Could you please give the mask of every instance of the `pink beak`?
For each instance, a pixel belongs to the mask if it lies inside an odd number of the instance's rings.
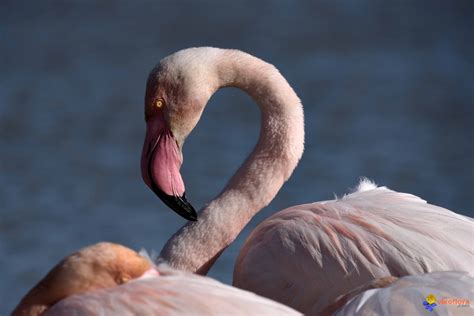
[[[186,200],[184,183],[180,173],[180,169],[182,162],[181,154],[176,141],[171,132],[167,127],[163,117],[157,116],[148,121],[146,135],[141,158],[141,170],[143,179],[150,188],[167,206],[186,219],[192,221],[197,221],[197,216],[196,211],[190,203]]]

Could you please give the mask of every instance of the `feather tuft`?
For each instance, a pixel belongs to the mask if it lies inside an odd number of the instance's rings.
[[[376,183],[369,179],[365,177],[361,177],[359,183],[356,188],[352,191],[352,193],[369,191],[377,188],[378,187]]]

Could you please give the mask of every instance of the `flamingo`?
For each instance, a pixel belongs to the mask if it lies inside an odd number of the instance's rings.
[[[142,153],[141,170],[144,181],[161,200],[178,214],[189,220],[164,246],[158,259],[176,269],[205,275],[217,258],[234,240],[251,218],[271,201],[292,173],[302,155],[304,147],[304,121],[303,108],[299,98],[279,71],[272,65],[243,51],[206,47],[184,49],[163,59],[151,72],[148,79],[145,98],[146,135]],[[272,299],[310,315],[317,315],[338,297],[375,279],[391,276],[398,277],[437,271],[456,270],[474,274],[474,223],[472,219],[431,204],[414,195],[397,192],[363,179],[353,193],[332,200],[295,206],[278,212],[258,225],[245,242],[239,254],[233,273],[233,285]],[[197,213],[186,197],[184,183],[179,170],[183,160],[182,149],[185,139],[197,124],[210,97],[219,89],[226,87],[236,87],[248,93],[259,106],[261,113],[261,127],[259,139],[252,152],[221,192]]]
[[[145,253],[139,254],[124,246],[106,242],[102,242],[82,249],[65,258],[52,269],[22,300],[13,312],[12,316],[100,315],[234,315],[247,314],[270,315],[302,315],[293,309],[246,291],[223,284],[210,278],[172,269],[162,263],[156,267]]]
[[[165,264],[155,265],[146,252],[137,253],[129,248],[114,243],[102,242],[82,249],[65,258],[52,269],[22,300],[13,312],[12,316],[107,315],[262,315],[302,315],[293,309],[246,291],[226,285],[212,279],[187,272],[175,270]],[[339,297],[323,311],[320,315],[412,315],[426,307],[423,298],[433,294],[430,304],[450,299],[456,299],[456,305],[430,305],[431,311],[436,308],[434,315],[453,315],[471,315],[473,306],[469,303],[474,300],[474,279],[466,273],[454,272],[436,272],[434,273],[403,277],[398,280],[394,276],[374,280]],[[464,305],[465,309],[456,309],[458,304]]]
[[[103,308],[105,314],[123,313],[160,314],[160,309],[144,310],[152,301],[161,308],[180,307],[176,313],[202,312],[212,314],[211,303],[224,306],[216,311],[259,313],[257,305],[265,300],[270,315],[296,313],[282,306],[200,276],[178,271],[206,274],[215,261],[253,216],[270,202],[294,170],[303,152],[304,126],[302,105],[295,92],[274,66],[241,51],[203,47],[183,50],[164,58],[152,71],[148,79],[145,100],[146,135],[142,153],[141,168],[144,181],[162,201],[189,222],[168,240],[157,259],[159,268],[145,270],[140,277],[115,278],[119,270],[98,270],[109,283],[93,287],[77,286],[79,293],[62,286],[60,293],[75,294],[56,303],[47,314],[80,311],[87,315]],[[234,269],[234,285],[280,302],[308,315],[316,315],[342,303],[341,298],[359,289],[369,289],[379,278],[385,286],[393,283],[392,277],[451,270],[465,271],[472,277],[474,253],[472,248],[474,227],[472,219],[430,204],[414,195],[399,193],[363,179],[354,192],[334,200],[296,206],[280,211],[258,225],[245,242]],[[262,126],[256,147],[219,195],[202,208],[198,215],[186,198],[184,182],[179,172],[183,160],[182,149],[184,141],[198,122],[208,100],[217,89],[231,85],[247,92],[259,104],[262,115]],[[22,300],[16,311],[42,300],[51,306],[55,291],[45,286],[43,281]],[[223,288],[216,294],[221,301],[203,298],[201,303],[192,306],[187,300],[196,291],[207,291],[219,285]],[[228,306],[233,297],[240,297],[238,308]],[[176,283],[167,283],[166,274],[175,277]],[[136,256],[125,251],[124,259]],[[78,275],[80,285],[87,280]],[[91,257],[100,259],[100,251]],[[164,263],[172,268],[160,269]],[[195,288],[189,280],[197,280]],[[72,266],[74,272],[81,268]],[[173,308],[165,310],[172,314]],[[52,269],[61,272],[62,268]]]

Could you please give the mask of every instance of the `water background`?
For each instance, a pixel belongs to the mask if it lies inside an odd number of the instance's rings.
[[[306,117],[306,151],[296,171],[274,201],[254,219],[212,269],[211,276],[230,284],[234,261],[244,239],[257,224],[277,210],[296,204],[332,198],[334,193],[342,194],[357,183],[359,176],[367,176],[394,189],[419,195],[430,202],[473,217],[473,86],[473,1],[231,1],[176,1],[148,2],[116,1],[78,2],[0,1],[0,272],[0,314],[9,313],[21,296],[64,256],[86,245],[105,240],[121,243],[136,249],[142,248],[159,250],[167,240],[185,221],[167,209],[142,182],[139,167],[140,152],[144,134],[143,98],[148,71],[163,57],[182,48],[207,45],[242,49],[275,64],[302,98]],[[189,198],[198,208],[218,193],[255,144],[259,129],[259,110],[243,92],[225,88],[212,98],[198,126],[185,144],[183,173]]]

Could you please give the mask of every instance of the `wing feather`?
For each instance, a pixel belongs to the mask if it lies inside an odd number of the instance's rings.
[[[383,288],[365,290],[357,294],[335,313],[334,316],[355,315],[416,315],[428,313],[432,315],[473,315],[474,309],[472,302],[474,302],[474,278],[465,273],[449,271],[447,272],[438,272],[404,277]],[[430,293],[436,296],[437,303],[432,312],[428,312],[424,307],[423,302]],[[443,304],[443,299],[454,298],[471,303],[464,306],[457,306],[457,304]]]
[[[295,206],[279,212],[263,222],[252,232],[241,250],[234,272],[234,285],[281,302],[306,313],[316,314],[337,297],[371,280],[388,276],[401,276],[449,270],[465,271],[474,276],[474,220],[440,207],[429,204],[423,199],[410,194],[396,192],[385,187],[372,187],[367,183],[363,189],[334,200]],[[288,285],[295,290],[291,292],[284,290]]]
[[[194,315],[233,315],[248,314],[271,315],[301,315],[293,309],[246,291],[229,286],[210,278],[173,270],[161,264],[158,268],[160,273],[159,277],[139,279],[114,288],[101,290],[79,295],[75,295],[61,301],[55,305],[47,312],[46,316],[72,315],[81,316],[101,315],[105,316],[110,315]]]

